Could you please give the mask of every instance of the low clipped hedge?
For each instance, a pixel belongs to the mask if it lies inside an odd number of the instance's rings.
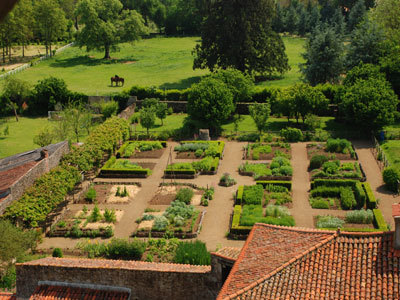
[[[377,201],[374,195],[370,185],[368,182],[366,182],[362,184],[363,190],[365,191],[367,207],[370,209],[374,209],[377,208]]]
[[[182,141],[181,144],[189,143],[192,144],[199,143],[204,144],[206,143],[213,144],[217,143],[218,145],[218,152],[216,156],[215,157],[222,159],[225,145],[225,142],[223,141],[202,141],[198,140],[200,141]]]
[[[246,237],[250,232],[252,228],[252,226],[240,226],[240,220],[242,212],[242,206],[240,205],[235,205],[234,210],[234,212],[232,218],[232,222],[230,230],[230,233],[229,233],[232,238],[238,238],[245,239]]]
[[[239,186],[237,191],[236,198],[236,204],[241,204],[243,199],[244,187],[245,186]]]
[[[115,156],[114,156],[108,160],[100,171],[100,176],[103,177],[114,177],[112,178],[119,177],[127,177],[131,178],[140,177],[140,178],[149,176],[152,172],[150,169],[146,168],[147,169],[142,168],[132,169],[116,168],[112,168],[113,165],[117,160]]]
[[[356,184],[357,180],[345,179],[316,179],[311,182],[311,188],[313,189],[319,186],[336,187],[352,187]]]
[[[256,181],[256,184],[260,184],[261,185],[265,188],[268,185],[276,185],[286,187],[290,192],[292,188],[292,182],[290,181],[265,181],[259,180],[261,181]]]
[[[380,230],[384,231],[388,231],[388,227],[386,222],[385,221],[382,213],[380,209],[373,209],[374,219],[374,223],[375,227],[379,229]]]

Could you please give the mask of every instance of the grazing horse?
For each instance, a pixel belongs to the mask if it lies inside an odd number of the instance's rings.
[[[116,84],[117,87],[119,82],[121,82],[122,86],[124,86],[124,78],[120,77],[117,75],[113,76],[115,77],[111,77],[111,86],[113,86],[114,81]]]

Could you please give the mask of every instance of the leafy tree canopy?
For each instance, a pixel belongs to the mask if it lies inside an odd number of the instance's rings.
[[[77,44],[81,47],[85,45],[88,51],[93,49],[105,52],[105,59],[110,59],[110,51],[114,51],[118,49],[117,45],[121,42],[132,42],[138,39],[147,32],[142,16],[134,10],[123,10],[123,6],[119,0],[82,0],[77,7],[76,14],[81,17],[80,22],[85,25],[77,36]]]
[[[273,0],[248,0],[244,5],[243,1],[219,0],[212,1],[208,0],[206,2],[201,34],[202,39],[200,44],[197,45],[193,51],[195,58],[193,67],[203,69],[207,68],[212,71],[218,68],[226,68],[230,67],[235,68],[243,72],[260,74],[264,75],[271,74],[275,72],[282,73],[289,70],[288,59],[285,53],[285,48],[281,37],[271,29],[271,25],[275,12],[275,5]]]
[[[383,27],[388,38],[395,42],[396,44],[400,44],[400,21],[399,4],[400,6],[399,0],[380,0],[376,2],[376,6],[372,10],[372,16],[375,21]]]

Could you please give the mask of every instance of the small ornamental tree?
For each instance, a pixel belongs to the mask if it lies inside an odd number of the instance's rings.
[[[147,131],[147,135],[149,135],[149,129],[153,127],[155,123],[155,117],[156,117],[154,108],[152,107],[144,107],[139,111],[140,113],[140,123]]]
[[[359,128],[362,128],[368,130],[376,130],[381,128],[386,125],[393,123],[398,113],[396,111],[399,100],[386,80],[370,79],[368,80],[359,80],[353,85],[347,89],[342,98],[341,110],[344,112],[347,122],[355,125]]]
[[[164,125],[163,122],[163,121],[166,117],[168,113],[168,107],[166,103],[158,103],[156,107],[156,115],[161,121],[162,126]]]
[[[201,80],[198,84],[193,84],[188,96],[188,113],[190,117],[209,125],[213,129],[219,129],[222,123],[228,119],[235,110],[235,106],[233,102],[233,97],[232,93],[225,83],[213,78],[207,77]]]
[[[264,103],[262,104],[254,104],[250,106],[249,105],[249,110],[250,114],[256,125],[257,129],[261,135],[267,128],[267,121],[269,117],[271,112],[269,103]]]

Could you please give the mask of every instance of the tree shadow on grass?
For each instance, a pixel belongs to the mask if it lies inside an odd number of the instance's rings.
[[[136,59],[114,59],[116,58],[108,59],[101,59],[93,58],[87,55],[83,56],[81,56],[63,59],[56,59],[52,62],[50,63],[50,67],[60,68],[64,68],[80,66],[84,65],[85,66],[93,66],[106,65],[124,63],[133,63],[137,61]]]
[[[169,83],[165,83],[159,86],[160,89],[182,89],[189,88],[192,84],[197,83],[201,80],[202,76],[193,76],[179,81],[177,82]]]

